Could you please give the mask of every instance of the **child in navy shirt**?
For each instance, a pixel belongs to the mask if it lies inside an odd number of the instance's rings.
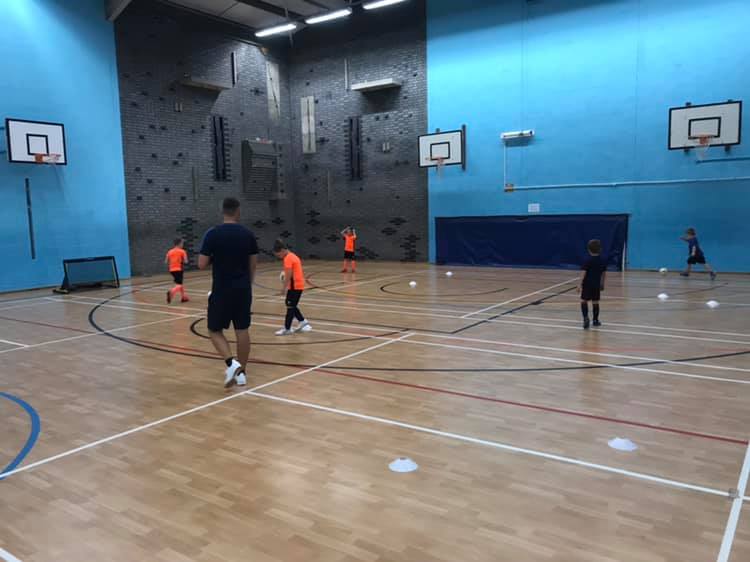
[[[689,255],[687,261],[687,267],[686,271],[681,273],[681,276],[688,277],[692,270],[692,266],[696,264],[701,264],[709,274],[712,280],[716,278],[716,273],[707,262],[696,235],[696,230],[692,227],[687,229],[685,236],[680,238],[684,241],[688,243]]]
[[[590,300],[593,304],[593,325],[596,327],[601,326],[599,319],[600,307],[599,303],[600,299],[600,294],[604,289],[604,285],[606,274],[606,263],[601,256],[601,241],[597,239],[593,239],[588,242],[587,247],[590,257],[583,266],[584,273],[581,282],[581,310],[583,317],[583,327],[586,331],[590,327],[589,312],[588,304]]]

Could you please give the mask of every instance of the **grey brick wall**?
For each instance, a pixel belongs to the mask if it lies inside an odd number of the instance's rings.
[[[417,136],[426,130],[426,69],[424,19],[401,26],[397,30],[361,35],[351,26],[338,36],[327,31],[320,46],[295,41],[295,48],[277,39],[269,51],[233,38],[233,31],[206,19],[155,3],[136,0],[116,22],[116,33],[132,268],[135,275],[163,271],[163,256],[175,236],[184,236],[193,263],[204,231],[220,220],[219,204],[225,196],[237,196],[243,203],[243,222],[255,231],[265,257],[270,257],[270,246],[276,237],[286,238],[304,257],[339,258],[342,253],[341,228],[350,222],[358,228],[360,257],[367,259],[423,260],[427,259],[427,175],[417,165]],[[285,199],[272,202],[252,201],[243,195],[240,153],[242,139],[268,138],[282,144]],[[213,180],[211,115],[222,115],[227,119],[231,180]],[[362,181],[348,180],[347,119],[352,116],[362,116]],[[319,141],[317,154],[303,155],[300,120],[300,96],[315,96],[316,134]],[[266,57],[280,64],[281,119],[274,123],[268,116]],[[399,90],[363,94],[346,90],[344,80],[344,58],[348,61],[350,83],[389,77],[404,83]],[[178,84],[185,74],[232,86],[230,56],[234,51],[238,68],[238,84],[218,93]],[[382,152],[382,142],[390,142],[391,152]],[[193,190],[193,173],[197,175],[197,190]],[[394,27],[385,20],[384,30]]]
[[[352,224],[358,229],[358,257],[411,261],[427,260],[427,175],[417,164],[417,136],[427,131],[425,30],[421,21],[404,29],[337,41],[333,33],[324,37],[322,46],[302,46],[291,53],[292,149],[298,243],[308,257],[337,258],[343,254],[343,244],[338,234],[345,225]],[[300,118],[300,97],[315,96],[317,154],[303,154]],[[347,133],[348,117],[361,116],[362,156],[362,180],[350,180]],[[402,88],[365,93],[346,90],[345,64],[348,64],[349,84],[391,77],[402,83]],[[383,152],[383,142],[390,142],[390,152]]]

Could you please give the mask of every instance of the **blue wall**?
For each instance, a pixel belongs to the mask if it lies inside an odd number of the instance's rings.
[[[0,5],[0,77],[0,118],[9,117],[65,123],[69,165],[55,169],[45,166],[7,163],[7,154],[0,155],[0,255],[4,264],[0,268],[0,291],[55,285],[62,280],[62,258],[115,254],[121,277],[130,275],[118,90],[113,25],[105,20],[103,0],[1,0]],[[31,260],[24,183],[26,177],[30,178],[38,259]],[[5,135],[3,130],[0,148],[5,149]]]
[[[750,4],[747,0],[550,0],[535,3],[522,0],[428,0],[428,129],[451,130],[467,124],[468,170],[448,166],[442,178],[430,171],[430,247],[434,259],[434,216],[526,214],[528,203],[540,203],[542,214],[575,213],[630,213],[629,268],[680,267],[687,252],[678,238],[688,225],[697,228],[708,258],[721,271],[750,271],[749,242],[750,181],[725,181],[733,177],[750,177],[750,132],[744,126],[743,144],[734,148],[729,156],[746,159],[696,165],[696,155],[667,150],[668,107],[715,102],[730,98],[745,101],[745,122],[750,108],[749,40]],[[538,136],[526,146],[508,148],[508,180],[518,188],[514,193],[503,193],[503,153],[500,132],[534,128]],[[578,188],[569,185],[605,182],[714,179],[709,182]],[[707,158],[725,158],[724,149],[714,148]],[[522,186],[561,186],[523,191]]]

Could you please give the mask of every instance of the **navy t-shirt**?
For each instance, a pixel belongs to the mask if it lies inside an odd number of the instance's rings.
[[[200,253],[211,258],[213,282],[212,291],[251,288],[249,256],[258,254],[257,241],[253,233],[244,226],[234,223],[227,223],[214,227],[207,231],[204,237]]]
[[[600,256],[590,256],[583,266],[583,268],[586,272],[584,277],[583,286],[591,288],[600,288],[602,275],[606,269],[607,265],[604,259]]]
[[[687,240],[689,253],[689,256],[702,257],[703,253],[699,243],[697,237],[693,237]]]

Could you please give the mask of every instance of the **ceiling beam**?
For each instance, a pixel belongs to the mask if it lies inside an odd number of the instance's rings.
[[[332,11],[337,9],[339,8],[331,8],[328,6],[315,0],[301,0],[305,3],[314,6],[323,10],[328,10]]]
[[[125,9],[131,2],[133,0],[106,0],[105,5],[105,11],[106,19],[111,22],[115,20]]]
[[[288,14],[289,19],[300,20],[304,18],[304,16],[291,10],[287,11],[282,7],[270,3],[263,0],[236,0],[239,2],[246,5],[257,8],[266,12],[286,18]]]

